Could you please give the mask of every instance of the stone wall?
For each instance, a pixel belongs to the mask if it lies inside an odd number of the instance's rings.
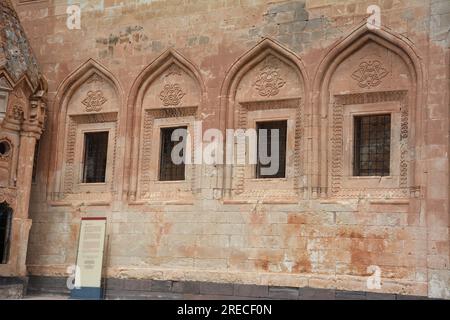
[[[183,281],[205,281],[376,292],[450,298],[448,181],[449,27],[450,7],[447,1],[274,1],[252,0],[194,1],[169,0],[161,1],[81,1],[81,30],[68,30],[65,1],[40,1],[16,5],[17,10],[48,82],[49,112],[47,128],[40,144],[37,182],[33,187],[30,216],[33,220],[27,262],[30,275],[65,276],[67,266],[75,263],[80,217],[105,215],[108,219],[107,277]],[[204,128],[247,128],[253,120],[280,114],[293,122],[288,138],[291,154],[286,181],[273,181],[270,188],[252,179],[246,167],[192,165],[187,183],[171,185],[157,184],[154,179],[155,155],[152,136],[157,126],[170,123],[191,123],[200,119]],[[344,148],[346,124],[338,117],[358,105],[388,109],[398,113],[398,161],[392,164],[396,177],[390,181],[355,182],[348,178]],[[85,125],[112,128],[114,137],[108,162],[110,177],[106,186],[84,189],[77,181],[78,129]],[[352,76],[364,60],[380,62],[387,73],[374,87],[361,86]],[[264,67],[276,69],[284,83],[274,95],[264,96],[253,84]],[[171,79],[181,85],[184,94],[169,114],[158,95]],[[107,102],[99,110],[87,110],[81,102],[94,90],[102,91]],[[381,8],[381,29],[368,31],[366,8],[375,3]],[[367,289],[366,280],[373,272],[370,265],[381,268],[382,289]]]

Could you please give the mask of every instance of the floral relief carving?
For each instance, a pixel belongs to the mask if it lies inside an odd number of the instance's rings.
[[[276,58],[272,56],[270,56],[265,59],[264,66],[260,70],[259,74],[254,82],[254,86],[261,96],[266,97],[274,96],[278,94],[280,89],[284,86],[286,82],[280,75],[278,62]]]
[[[362,88],[366,88],[371,89],[369,88],[375,87],[381,84],[381,80],[389,73],[383,66],[381,62],[377,60],[368,60],[360,63],[359,67],[354,71],[351,77],[358,82],[358,85]]]
[[[24,116],[24,112],[22,106],[18,105],[14,105],[12,109],[12,113],[11,115],[13,119],[18,121],[22,121]]]
[[[175,83],[176,84],[166,84],[160,94],[160,98],[163,103],[164,106],[176,106],[180,104],[181,100],[184,96],[186,94],[182,89],[180,85]]]
[[[86,108],[85,107],[86,112],[93,112],[100,111],[102,110],[102,106],[107,100],[104,96],[102,91],[100,90],[96,90],[98,91],[90,91],[87,93],[87,97],[82,101]]]

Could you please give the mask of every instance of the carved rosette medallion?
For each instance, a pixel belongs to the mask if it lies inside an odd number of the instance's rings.
[[[160,94],[160,98],[163,103],[164,106],[176,106],[180,104],[181,100],[184,96],[186,93],[184,92],[179,84],[166,84]]]
[[[258,91],[261,96],[266,97],[274,96],[279,93],[279,89],[283,87],[286,83],[280,75],[278,62],[275,57],[267,57],[262,68],[261,68],[259,73],[254,83],[254,88]]]
[[[101,111],[102,107],[102,106],[107,100],[104,96],[102,91],[100,90],[96,90],[98,91],[88,91],[87,96],[82,102],[85,107],[86,112],[94,112]]]
[[[368,60],[360,63],[360,64],[357,70],[355,70],[351,76],[353,79],[357,81],[358,85],[362,88],[366,88],[371,89],[369,88],[375,87],[381,84],[381,80],[389,73],[383,66],[381,62],[377,60]]]

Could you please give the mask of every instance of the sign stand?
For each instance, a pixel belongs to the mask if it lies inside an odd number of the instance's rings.
[[[77,255],[75,281],[75,288],[71,290],[71,298],[78,299],[102,299],[103,296],[101,287],[101,283],[106,229],[106,217],[89,217],[81,219],[81,224]]]

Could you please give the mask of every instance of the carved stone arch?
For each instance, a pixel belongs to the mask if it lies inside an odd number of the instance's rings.
[[[299,151],[303,137],[304,123],[304,114],[309,113],[308,92],[308,75],[305,67],[300,57],[274,40],[266,38],[240,57],[230,68],[227,73],[221,88],[220,120],[221,130],[241,128],[246,122],[245,110],[252,108],[260,109],[265,108],[272,109],[276,104],[278,108],[297,108],[295,137],[295,163],[297,174],[300,174],[301,156]],[[232,166],[226,164],[223,176],[223,188],[227,197],[231,196],[234,175]],[[274,83],[261,84],[265,71],[275,72],[277,79]],[[238,96],[240,87],[246,87],[248,91],[249,101]],[[245,78],[256,72],[256,76],[252,82]],[[268,91],[264,89],[265,85],[269,87]],[[283,69],[284,75],[278,73]],[[289,72],[290,79],[285,78]],[[290,84],[289,80],[295,82]],[[254,105],[249,107],[246,105]]]
[[[197,118],[197,114],[204,104],[206,89],[199,69],[183,55],[174,49],[170,48],[163,53],[141,71],[132,86],[127,104],[128,113],[127,122],[127,133],[126,154],[128,158],[126,162],[127,170],[130,174],[130,179],[124,182],[124,193],[132,202],[144,194],[148,194],[149,187],[148,178],[148,171],[151,169],[142,164],[155,157],[150,157],[151,139],[143,139],[143,136],[151,135],[154,119],[189,117]],[[193,174],[191,183],[192,189],[196,188],[195,169]],[[137,189],[146,189],[140,191]]]
[[[362,99],[366,101],[381,101],[397,99],[408,106],[409,122],[413,121],[415,125],[410,125],[407,130],[409,135],[409,145],[411,149],[421,143],[422,136],[416,132],[421,132],[421,124],[422,112],[420,107],[423,103],[423,93],[426,86],[424,82],[424,70],[422,60],[413,45],[405,38],[384,27],[372,30],[367,28],[366,23],[364,21],[345,37],[341,39],[330,48],[320,63],[314,78],[313,91],[313,113],[315,118],[313,137],[318,143],[314,144],[312,163],[321,164],[312,169],[313,178],[312,182],[313,190],[313,196],[326,196],[329,190],[328,169],[330,158],[329,151],[327,147],[329,138],[328,129],[329,121],[333,121],[329,109],[338,100],[347,100],[354,101]],[[352,57],[369,45],[376,45],[399,59],[403,64],[408,73],[409,88],[397,89],[392,81],[391,87],[384,86],[367,88],[361,87],[357,90],[348,90],[347,94],[343,94],[336,98],[330,90],[331,80],[337,69]],[[410,187],[420,183],[414,169],[415,164],[412,160],[408,178]],[[358,70],[356,65],[354,69],[348,70],[350,76]]]
[[[67,160],[66,150],[72,146],[67,146],[67,139],[73,139],[75,124],[79,121],[84,123],[103,122],[115,122],[116,137],[122,129],[119,121],[124,105],[124,92],[117,78],[104,66],[93,59],[89,59],[65,78],[58,88],[53,104],[54,115],[52,121],[53,125],[52,132],[55,142],[52,148],[51,157],[48,174],[57,172],[56,176],[48,176],[50,194],[51,198],[58,199],[63,192],[64,186],[62,185],[64,172],[62,172],[63,163]],[[76,104],[71,102],[72,99],[76,100]],[[105,97],[102,93],[106,90]],[[114,162],[116,160],[114,151]]]

